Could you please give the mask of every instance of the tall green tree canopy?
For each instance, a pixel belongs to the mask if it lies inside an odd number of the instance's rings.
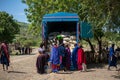
[[[120,30],[120,8],[119,3],[120,5],[120,0],[23,0],[24,3],[28,5],[28,7],[25,11],[29,21],[32,23],[30,27],[30,30],[34,30],[33,32],[37,34],[41,33],[40,32],[40,28],[43,15],[50,13],[59,12],[70,12],[77,13],[79,16],[81,21],[84,21],[89,23],[93,26],[92,27],[94,34],[94,38],[98,41],[99,47],[99,49],[103,49],[101,47],[102,42],[102,38],[104,35],[104,31],[102,30],[111,31]],[[107,35],[106,33],[105,35]]]
[[[19,26],[13,18],[12,16],[5,12],[0,12],[0,43],[1,41],[12,42],[13,38],[14,40],[15,34],[17,34],[19,31]]]
[[[120,0],[24,0],[22,1],[28,5],[28,9],[25,9],[26,13],[27,16],[29,21],[32,23],[31,30],[34,30],[36,33],[40,31],[40,27],[37,27],[41,25],[41,23],[43,15],[47,14],[48,13],[61,12],[59,11],[66,12],[73,12],[77,13],[80,17],[81,20],[84,21],[91,23],[94,28],[98,28],[102,29],[100,28],[105,27],[108,29],[106,30],[114,29],[118,28],[120,25],[119,23],[120,19],[120,8],[119,3],[120,5]]]

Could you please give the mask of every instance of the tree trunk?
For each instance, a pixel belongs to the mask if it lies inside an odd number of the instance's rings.
[[[100,41],[102,40],[98,41],[99,47],[99,54],[103,53],[102,52],[102,41]]]
[[[83,39],[87,42],[88,42],[91,49],[91,52],[95,53],[95,50],[93,45],[90,40],[91,39]]]
[[[95,53],[95,51],[94,47],[91,42],[89,38],[87,41],[89,43],[91,50],[92,53]]]
[[[87,55],[89,55],[88,59],[89,57],[89,62],[94,62],[95,60],[94,56],[95,52],[94,46],[93,45],[90,40],[91,39],[85,39],[86,42],[88,42],[91,49],[91,52]]]
[[[99,62],[103,61],[101,59],[102,55],[101,57],[102,51],[102,40],[100,40],[98,41],[99,49]]]
[[[101,58],[102,48],[102,37],[95,36],[95,37],[97,40],[99,48],[99,52],[98,61],[101,62]]]

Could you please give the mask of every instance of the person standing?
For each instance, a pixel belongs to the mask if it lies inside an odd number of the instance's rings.
[[[22,54],[26,53],[25,52],[24,49],[25,51],[24,45],[22,48]]]
[[[71,62],[71,54],[70,49],[68,43],[66,46],[66,69],[69,70],[70,70]]]
[[[45,73],[45,67],[46,61],[44,53],[43,44],[41,42],[40,47],[38,50],[39,54],[37,58],[36,63],[37,72],[41,74]]]
[[[120,59],[120,48],[119,45],[115,51],[116,55],[119,61]]]
[[[109,64],[108,69],[109,71],[111,66],[112,66],[116,67],[116,71],[117,69],[117,58],[115,54],[114,48],[115,44],[112,44],[109,50],[109,60],[108,58],[109,62],[108,60]]]
[[[78,70],[83,70],[84,69],[83,64],[86,65],[86,59],[84,51],[82,48],[82,46],[79,42],[78,46],[79,46],[77,54],[77,60]]]
[[[59,45],[58,50],[60,57],[60,69],[64,69],[65,65],[65,48],[64,43],[63,43]]]
[[[8,67],[10,62],[10,56],[8,51],[8,47],[6,43],[4,42],[2,43],[1,43],[0,56],[1,54],[0,60],[1,58],[1,64],[3,65],[3,69],[5,72],[5,64],[6,66],[6,71],[8,71]]]
[[[58,47],[56,43],[52,46],[50,58],[50,60],[49,62],[52,64],[52,72],[58,72],[58,71],[60,64],[60,58],[58,50]]]
[[[76,43],[74,46],[74,48],[72,52],[72,62],[74,69],[77,69],[77,55],[78,47]]]

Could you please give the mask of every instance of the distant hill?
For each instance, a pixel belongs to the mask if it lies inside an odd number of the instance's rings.
[[[20,27],[24,28],[28,28],[28,25],[30,24],[23,22],[19,22],[17,23],[21,26]]]

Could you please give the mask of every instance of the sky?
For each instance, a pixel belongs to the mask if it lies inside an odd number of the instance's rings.
[[[24,4],[20,1],[22,0],[0,0],[0,11],[4,11],[8,13],[14,17],[14,19],[20,22],[23,22],[28,23],[24,10],[26,7],[27,9],[27,5]]]

